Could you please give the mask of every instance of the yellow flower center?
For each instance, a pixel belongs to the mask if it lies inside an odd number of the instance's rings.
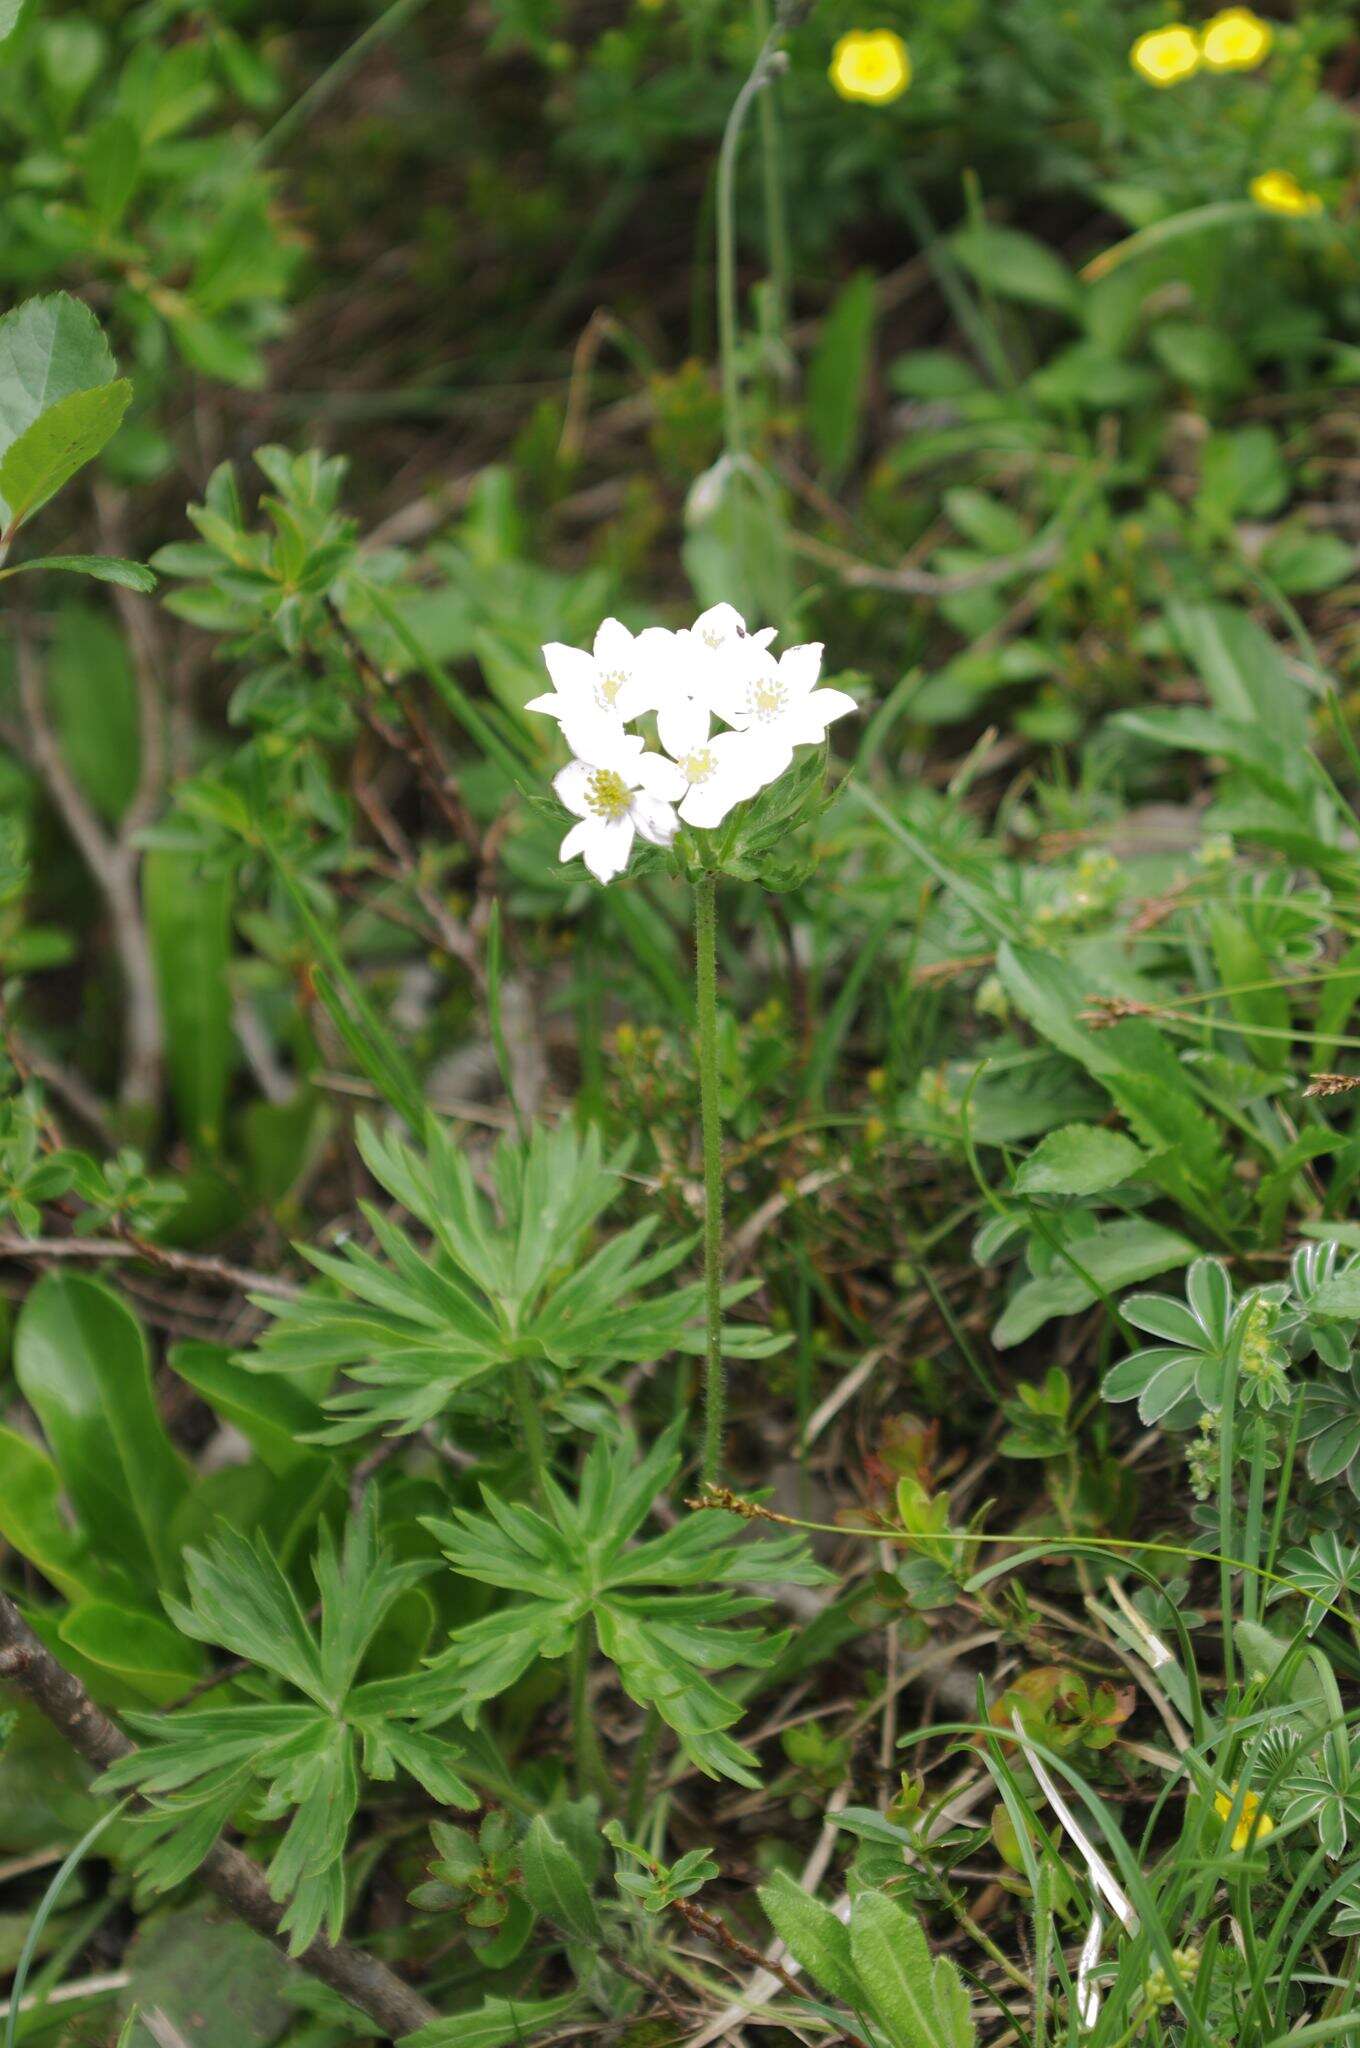
[[[782,684],[774,677],[756,683],[752,693],[752,707],[755,715],[763,719],[773,718],[783,707],[786,693]]]
[[[700,783],[708,779],[715,772],[716,762],[711,748],[705,747],[694,750],[687,755],[680,764],[690,784]]]
[[[596,692],[597,700],[603,708],[613,708],[619,693],[627,679],[625,672],[618,670],[599,675]]]
[[[875,104],[885,104],[897,98],[912,82],[912,64],[906,44],[894,31],[882,29],[873,31],[852,31],[841,37],[835,45],[829,72],[830,79],[838,94],[845,99]]]
[[[1249,190],[1252,198],[1264,209],[1282,215],[1296,217],[1314,215],[1322,211],[1323,203],[1319,194],[1303,188],[1293,173],[1282,170],[1271,170],[1251,179]]]
[[[1183,25],[1173,24],[1144,34],[1135,41],[1130,51],[1130,61],[1136,71],[1149,82],[1159,87],[1169,86],[1191,75],[1198,69],[1201,57],[1201,46],[1193,31]]]
[[[1263,61],[1272,46],[1273,32],[1271,25],[1244,7],[1232,7],[1219,12],[1203,28],[1201,42],[1203,60],[1212,70],[1250,70]]]
[[[595,770],[586,788],[586,801],[595,813],[610,822],[616,822],[627,814],[631,806],[631,795],[621,776],[615,771]]]

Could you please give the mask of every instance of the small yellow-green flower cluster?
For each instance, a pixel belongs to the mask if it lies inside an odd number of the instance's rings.
[[[1248,1307],[1239,1350],[1239,1369],[1246,1383],[1244,1391],[1253,1394],[1262,1410],[1289,1403],[1291,1392],[1286,1376],[1290,1356],[1274,1335],[1279,1315],[1277,1307],[1262,1295]]]
[[[1219,1418],[1206,1410],[1199,1418],[1198,1434],[1189,1444],[1186,1451],[1187,1476],[1191,1492],[1196,1500],[1205,1503],[1214,1497],[1218,1485],[1220,1466],[1219,1437]]]
[[[1146,2007],[1156,2010],[1169,2006],[1174,2000],[1174,1994],[1169,1977],[1161,1963],[1152,1968],[1143,1986],[1143,1996]],[[1172,1950],[1173,1958],[1182,1979],[1191,1980],[1198,1970],[1201,1952],[1197,1945]]]
[[[828,75],[838,95],[847,100],[879,105],[887,104],[899,97],[910,85],[913,75],[910,54],[904,41],[896,32],[888,29],[851,30],[835,43]]]
[[[1157,87],[1172,86],[1203,68],[1218,72],[1251,70],[1264,61],[1273,45],[1272,26],[1245,7],[1229,7],[1198,28],[1174,22],[1139,36],[1130,50],[1130,62],[1142,77]]]

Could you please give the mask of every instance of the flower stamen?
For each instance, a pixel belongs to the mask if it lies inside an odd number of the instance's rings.
[[[611,822],[616,822],[627,814],[631,806],[631,795],[621,776],[613,770],[596,770],[590,777],[585,794],[585,800],[596,814]]]

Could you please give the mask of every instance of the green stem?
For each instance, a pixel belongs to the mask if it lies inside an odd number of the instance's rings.
[[[512,1365],[511,1376],[515,1407],[529,1461],[534,1495],[539,1507],[546,1506],[546,1478],[549,1465],[546,1438],[538,1403],[532,1368],[527,1359],[517,1358]]]
[[[790,273],[788,231],[780,164],[779,119],[776,90],[773,80],[760,97],[759,114],[771,319],[774,340],[783,352]],[[769,0],[752,0],[752,17],[757,39],[763,46],[770,34]]]
[[[777,23],[766,36],[748,76],[737,95],[725,125],[719,153],[716,183],[717,267],[720,377],[723,403],[725,449],[730,456],[744,451],[745,438],[738,356],[739,336],[736,235],[736,173],[741,133],[752,102],[772,77],[771,60],[783,37],[783,23]]]
[[[1248,1497],[1242,1554],[1249,1561],[1259,1566],[1264,1508],[1268,1427],[1264,1415],[1258,1414],[1253,1423]],[[1259,1620],[1261,1582],[1255,1573],[1246,1573],[1243,1578],[1242,1595],[1244,1619],[1253,1622]]]
[[[1233,1488],[1239,1371],[1242,1330],[1240,1325],[1229,1346],[1221,1408],[1219,1482],[1220,1592],[1222,1638],[1225,1688],[1230,1693],[1235,1683],[1234,1622],[1232,1604],[1234,1507]]]
[[[592,1792],[598,1794],[605,1805],[612,1805],[614,1789],[607,1767],[590,1704],[589,1683],[593,1625],[587,1617],[577,1623],[571,1663],[571,1714],[578,1794],[583,1797]]]
[[[636,1838],[645,1814],[648,1780],[662,1724],[655,1706],[651,1705],[647,1710],[634,1753],[625,1798],[625,1827],[630,1838]]]
[[[724,1438],[725,1382],[721,1349],[722,1145],[717,1036],[716,948],[716,872],[705,869],[695,885],[696,1000],[698,1017],[700,1098],[704,1176],[704,1278],[706,1323],[705,1418],[702,1475],[705,1484],[716,1485],[721,1481]]]

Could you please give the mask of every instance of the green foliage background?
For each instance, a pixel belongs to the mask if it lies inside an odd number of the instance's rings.
[[[196,0],[0,0],[0,1271],[0,1586],[45,1647],[140,1746],[100,1779],[60,1743],[18,1675],[0,1718],[0,1949],[14,2041],[312,2047],[391,2037],[307,1973],[318,1935],[363,1947],[427,2001],[419,2048],[619,2036],[633,2048],[721,2039],[741,2022],[877,2048],[1213,2048],[1359,2039],[1360,1224],[1356,432],[1360,41],[1351,9],[1280,0],[1256,61],[1157,87],[1129,55],[1164,16],[1135,0],[787,4]],[[546,641],[587,647],[603,617],[679,626],[719,601],[824,655],[860,712],[714,835],[688,833],[605,890],[559,859],[558,735],[532,714]],[[731,1392],[723,1488],[700,1495],[703,1183],[690,883],[720,866],[718,1085],[725,1146],[720,1335]],[[264,1870],[291,1963],[206,1901],[194,1873],[224,1831]],[[867,30],[906,40],[911,86],[878,106],[836,90],[837,43]],[[1262,202],[1271,172],[1305,195],[1293,213]]]

